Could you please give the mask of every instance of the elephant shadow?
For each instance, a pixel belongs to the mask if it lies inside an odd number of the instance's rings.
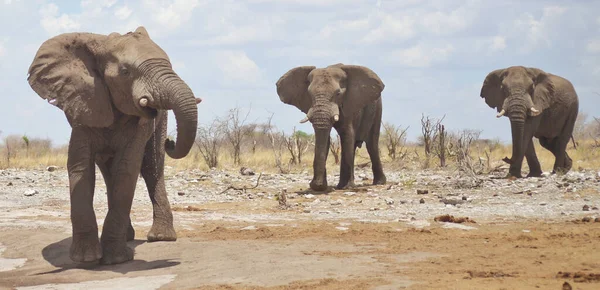
[[[345,189],[338,189],[337,190],[335,186],[328,186],[326,190],[322,191],[315,191],[309,188],[304,190],[298,190],[293,192],[297,194],[300,195],[305,195],[309,194],[316,195],[326,195],[330,193],[338,191],[343,192],[368,192],[370,187],[371,188],[374,186],[370,184],[356,184],[355,186]]]
[[[131,261],[114,265],[100,265],[98,262],[82,263],[73,262],[69,256],[69,249],[71,244],[72,238],[70,237],[51,244],[42,249],[42,255],[45,260],[57,269],[36,274],[36,275],[40,275],[58,273],[74,269],[82,269],[94,271],[110,271],[123,274],[140,271],[172,267],[180,264],[180,262],[167,259],[148,261],[135,259]],[[145,243],[146,241],[137,239],[128,242],[128,246],[135,250],[136,247]]]

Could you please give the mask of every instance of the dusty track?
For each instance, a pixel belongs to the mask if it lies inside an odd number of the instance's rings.
[[[68,197],[64,171],[50,173],[41,171],[5,171],[0,173],[0,242],[5,250],[0,255],[0,289],[115,289],[239,289],[561,289],[566,281],[574,289],[600,289],[600,222],[593,222],[600,214],[600,194],[595,172],[575,173],[567,176],[525,180],[515,182],[486,178],[484,185],[469,187],[468,182],[449,173],[431,172],[390,174],[392,186],[362,187],[352,191],[338,191],[312,196],[304,192],[308,174],[287,176],[269,175],[255,190],[244,192],[229,191],[218,195],[230,183],[252,185],[257,176],[244,177],[220,172],[169,172],[168,186],[174,208],[179,240],[175,242],[145,243],[145,235],[150,225],[151,209],[141,183],[134,204],[133,218],[137,239],[129,244],[136,250],[136,261],[114,266],[76,265],[69,260],[70,228],[68,217]],[[476,223],[447,223],[434,221],[434,217],[443,214],[472,218]],[[106,204],[100,177],[95,202],[99,219],[106,214]],[[274,196],[286,187],[289,208],[283,210]],[[39,191],[34,196],[23,196],[31,188]],[[416,195],[416,189],[429,189],[429,194]]]

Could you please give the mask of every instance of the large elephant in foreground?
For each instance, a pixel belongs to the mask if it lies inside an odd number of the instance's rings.
[[[492,71],[485,78],[480,95],[491,108],[495,108],[498,113],[497,117],[508,116],[510,120],[512,132],[512,157],[504,159],[510,164],[509,177],[521,177],[521,169],[523,158],[526,157],[529,168],[528,177],[539,177],[542,173],[541,167],[536,155],[532,138],[537,137],[542,146],[552,152],[555,157],[553,173],[559,172],[566,173],[572,168],[572,161],[565,150],[572,135],[574,126],[578,113],[578,97],[571,82],[559,76],[553,75],[536,68],[521,67],[520,65]]]
[[[63,110],[72,129],[69,144],[67,165],[69,180],[73,240],[70,249],[70,258],[75,261],[86,262],[99,260],[104,264],[117,264],[133,259],[133,250],[127,247],[126,241],[135,238],[130,219],[130,211],[137,180],[140,172],[146,183],[153,206],[153,225],[147,236],[149,241],[176,241],[173,219],[164,184],[164,153],[176,159],[185,157],[191,148],[195,139],[197,127],[197,104],[201,101],[173,70],[167,54],[151,39],[143,26],[134,31],[123,35],[116,33],[105,35],[86,33],[68,33],[59,35],[44,42],[39,49],[29,69],[28,83],[39,96]],[[106,183],[109,210],[104,223],[100,241],[93,205],[95,178],[95,163],[99,167]],[[167,119],[167,110],[173,110],[177,123],[177,142],[166,139]]]
[[[340,189],[354,186],[354,166],[355,150],[365,142],[372,164],[373,176],[373,184],[385,184],[386,180],[380,159],[378,143],[379,139],[382,114],[382,107],[381,94],[384,88],[384,84],[374,72],[367,67],[352,65],[337,64],[318,69],[313,66],[304,66],[293,68],[283,75],[276,83],[277,92],[282,102],[295,106],[307,115],[300,123],[310,121],[315,131],[315,152],[313,166],[314,175],[310,184],[311,190],[322,191],[327,189],[326,161],[329,149],[331,127],[335,128],[341,139],[341,147],[340,180],[336,188]]]

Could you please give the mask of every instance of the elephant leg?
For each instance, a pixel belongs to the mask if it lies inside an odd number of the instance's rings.
[[[110,172],[113,181],[108,197],[109,210],[105,220],[101,238],[101,242],[103,254],[101,261],[102,264],[117,264],[132,260],[134,255],[133,250],[127,246],[127,230],[130,224],[130,213],[137,180],[140,174],[140,170],[146,142],[150,133],[144,134],[149,129],[136,128],[135,134],[124,144],[117,151],[111,165]]]
[[[105,181],[106,186],[107,190],[107,196],[111,195],[112,186],[113,182],[112,177],[110,173],[110,169],[112,164],[113,158],[108,158],[105,160],[97,160],[96,163],[102,174]],[[131,223],[131,221],[129,218],[129,224],[126,235],[126,240],[129,241],[134,240],[135,236],[135,231]],[[110,209],[110,202],[109,204],[109,211]]]
[[[568,172],[572,167],[572,159],[568,155],[566,151],[569,142],[570,142],[578,112],[576,107],[571,113],[561,133],[556,139],[557,144],[555,145],[557,150],[556,155],[555,153],[556,159],[555,164],[556,172],[563,174]]]
[[[530,171],[527,177],[539,177],[543,174],[542,173],[541,167],[535,151],[535,148],[533,140],[531,141],[530,141],[528,146],[525,152],[525,156],[529,167],[529,171]]]
[[[375,126],[371,131],[368,139],[366,143],[367,150],[369,154],[372,163],[373,179],[373,185],[382,185],[386,183],[386,177],[384,173],[380,157],[379,144],[379,138],[380,130],[379,126]]]
[[[164,173],[164,167],[165,153],[163,145],[166,139],[167,123],[167,111],[161,111],[156,119],[156,124],[154,133],[146,145],[141,170],[141,174],[146,184],[151,202],[153,206],[153,223],[151,228],[147,235],[148,242],[161,241],[175,241],[177,238],[173,223],[173,217],[165,186]]]
[[[340,179],[336,189],[343,189],[353,187],[355,186],[354,181],[354,166],[355,150],[356,146],[353,126],[347,126],[340,131],[341,147],[341,154],[342,156],[340,164]]]
[[[99,242],[98,235],[98,227],[95,214],[93,207],[93,201],[95,181],[95,175],[94,154],[90,134],[87,128],[78,128],[72,130],[68,151],[68,158],[67,165],[69,180],[71,212],[72,234],[72,242],[69,253],[71,260],[78,262],[89,262],[99,260],[102,256],[102,249]]]

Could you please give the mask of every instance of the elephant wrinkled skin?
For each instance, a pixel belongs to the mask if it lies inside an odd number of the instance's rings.
[[[173,219],[164,183],[164,162],[165,152],[171,157],[177,159],[187,155],[195,139],[197,124],[197,105],[200,101],[173,70],[167,54],[151,40],[145,28],[139,27],[136,31],[121,35],[117,33],[106,35],[87,33],[65,33],[45,41],[39,49],[29,69],[28,83],[39,96],[63,110],[72,129],[69,145],[67,166],[69,178],[72,230],[73,238],[69,257],[76,262],[89,262],[99,260],[104,264],[122,263],[133,259],[133,251],[125,243],[134,238],[134,231],[129,217],[136,183],[140,172],[145,182],[153,205],[153,225],[147,237],[149,241],[176,241]],[[95,177],[95,163],[99,167],[106,183],[109,210],[105,220],[100,241],[93,205]],[[176,142],[166,139],[167,121],[167,110],[173,110],[177,123],[177,138]]]
[[[498,113],[497,117],[507,116],[510,120],[512,133],[512,157],[503,159],[510,164],[509,177],[521,177],[521,169],[523,158],[526,157],[530,172],[527,177],[539,177],[542,173],[541,167],[536,155],[532,139],[534,137],[538,138],[541,146],[552,152],[555,157],[553,172],[567,173],[572,167],[572,160],[566,152],[566,148],[572,135],[578,112],[578,97],[571,82],[561,77],[543,71],[539,69],[520,66],[507,67],[509,68],[495,70],[489,73],[484,81],[480,95],[491,108],[495,108]]]
[[[374,72],[367,67],[352,65],[337,64],[322,68],[317,68],[313,66],[304,66],[293,68],[283,75],[276,83],[277,92],[282,102],[296,107],[307,115],[300,123],[310,121],[315,131],[315,153],[313,165],[314,176],[310,184],[311,190],[322,191],[327,189],[326,161],[329,149],[331,127],[335,128],[341,138],[341,146],[340,179],[336,188],[340,189],[354,186],[354,166],[355,150],[365,142],[372,164],[373,176],[373,184],[386,184],[386,178],[383,172],[378,145],[380,132],[382,113],[381,93],[384,88],[384,84]]]

